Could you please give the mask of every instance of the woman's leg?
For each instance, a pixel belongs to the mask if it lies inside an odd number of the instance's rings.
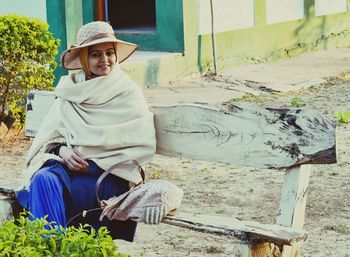
[[[50,167],[44,167],[37,172],[33,178],[30,185],[29,192],[29,211],[33,216],[33,218],[42,218],[47,215],[47,220],[50,222],[54,222],[58,225],[66,226],[65,206],[63,196],[63,185],[61,181],[56,174],[49,171]]]
[[[95,187],[98,176],[77,175],[71,178],[71,192],[73,200],[74,211],[75,215],[84,211],[100,207],[97,201],[95,190]],[[72,224],[76,225],[80,223],[86,223],[91,225],[96,231],[102,226],[106,226],[110,233],[113,239],[123,239],[129,241],[133,241],[137,225],[135,221],[130,220],[124,221],[112,220],[111,222],[106,216],[100,223],[99,218],[101,210],[89,212],[85,217],[79,216]],[[99,194],[99,199],[108,199],[114,196],[117,196],[129,190],[128,182],[113,175],[108,175],[100,185]]]
[[[117,220],[110,220],[105,216],[102,221],[100,226],[106,226],[109,230],[112,238],[117,239],[121,239],[133,242],[137,226],[137,222],[130,220],[121,221]],[[114,196],[118,196],[123,193],[129,190],[129,182],[122,179],[113,175],[108,175],[105,179],[101,184],[99,192],[99,197],[102,201],[102,199],[108,199]],[[101,213],[99,211],[99,216]]]

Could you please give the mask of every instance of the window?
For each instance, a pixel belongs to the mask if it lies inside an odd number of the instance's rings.
[[[95,4],[95,15],[94,19],[103,21],[107,21],[111,24],[118,36],[122,40],[129,41],[139,45],[141,50],[146,51],[155,51],[182,52],[184,49],[184,44],[183,1],[177,0],[92,0],[88,0]]]
[[[155,0],[129,0],[125,1],[109,0],[97,0],[97,15],[99,20],[109,21],[113,28],[119,32],[138,33],[151,33],[156,31],[156,5]]]

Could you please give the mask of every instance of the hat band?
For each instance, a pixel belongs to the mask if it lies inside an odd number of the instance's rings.
[[[101,33],[103,34],[99,34],[92,36],[94,37],[91,37],[84,41],[79,44],[80,45],[81,45],[92,42],[92,41],[103,38],[111,38],[116,39],[115,35],[113,34],[105,33]]]

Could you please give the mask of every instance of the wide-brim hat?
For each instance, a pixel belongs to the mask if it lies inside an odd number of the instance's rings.
[[[79,29],[77,36],[77,45],[71,46],[68,50],[64,51],[61,57],[61,62],[64,69],[71,70],[81,69],[82,67],[79,56],[81,49],[90,46],[102,43],[110,42],[114,43],[114,49],[115,47],[118,62],[121,63],[134,53],[137,49],[138,45],[128,42],[120,40],[116,38],[115,33],[111,25],[106,22],[99,21],[95,21],[84,25]]]

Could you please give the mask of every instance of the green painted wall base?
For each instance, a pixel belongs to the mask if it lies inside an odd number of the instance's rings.
[[[140,86],[164,86],[169,84],[169,82],[188,76],[193,75],[197,76],[214,72],[213,57],[208,54],[203,59],[207,61],[200,60],[201,58],[191,54],[185,55],[178,53],[157,57],[156,55],[138,60],[132,60],[122,65],[122,67]],[[332,33],[327,36],[323,35],[312,42],[301,42],[260,56],[260,57],[241,55],[223,58],[219,57],[218,62],[219,71],[231,69],[242,65],[263,63],[297,56],[306,52],[346,47],[350,46],[350,29],[337,33]],[[202,40],[200,36],[198,41]]]
[[[224,56],[220,54],[217,61],[218,63],[219,69],[223,70],[233,68],[241,65],[263,63],[294,57],[307,52],[347,47],[350,47],[350,29],[346,29],[337,33],[324,34],[318,37],[315,37],[313,41],[299,41],[278,49],[268,51],[264,53],[256,54],[254,48],[251,48],[251,54],[247,54],[247,52],[240,52]],[[214,71],[213,56],[209,53],[206,54],[202,55],[202,59],[198,62],[200,66],[199,70],[203,73]],[[211,41],[211,39],[207,37],[206,41]]]
[[[315,16],[315,4],[313,0],[304,0],[304,19],[283,22],[272,24],[266,24],[266,0],[255,1],[256,12],[256,25],[252,28],[229,31],[216,34],[216,47],[219,66],[224,69],[244,64],[259,63],[288,58],[309,51],[326,49],[338,47],[346,47],[350,45],[350,18],[349,20],[350,9],[345,13],[339,13],[330,15],[320,16]],[[185,36],[185,52],[194,52],[198,53],[198,61],[199,69],[203,72],[213,70],[213,55],[212,38],[210,34],[202,35],[197,39],[192,36],[195,30],[193,19],[196,0],[188,0],[186,5],[184,5],[184,23],[191,27],[192,25],[192,31],[187,29],[188,33]],[[185,22],[190,19],[192,22]]]
[[[186,58],[179,53],[158,57],[153,57],[143,58],[139,60],[132,60],[126,63],[121,65],[122,69],[128,73],[139,85],[144,86],[160,86],[165,85],[171,81],[191,74],[192,73],[198,73],[197,65],[188,63]]]

